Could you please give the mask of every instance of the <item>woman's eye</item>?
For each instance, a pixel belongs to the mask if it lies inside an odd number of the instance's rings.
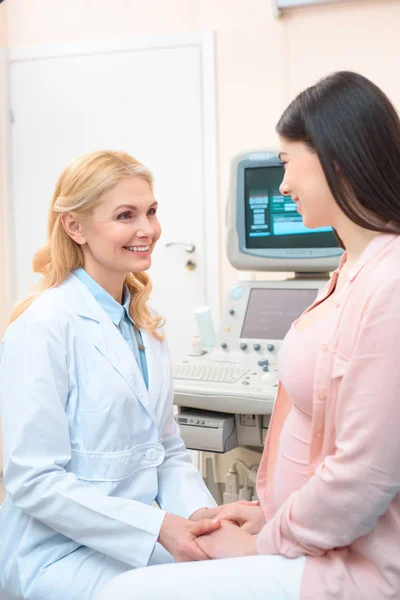
[[[157,211],[157,209],[155,208],[151,208],[150,210],[149,208],[148,214],[149,216],[153,216],[156,215]]]
[[[131,216],[131,212],[127,211],[127,212],[122,213],[118,216],[118,220],[125,220],[130,218]]]

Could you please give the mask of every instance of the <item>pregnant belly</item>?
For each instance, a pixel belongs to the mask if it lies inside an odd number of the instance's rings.
[[[301,488],[308,481],[308,462],[310,449],[311,435],[311,418],[300,411],[295,407],[293,407],[286,420],[281,433],[278,454],[275,471],[274,487],[275,506],[278,510],[291,494]]]

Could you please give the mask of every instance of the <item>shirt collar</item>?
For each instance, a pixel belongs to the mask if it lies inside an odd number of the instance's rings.
[[[129,310],[130,312],[131,295],[127,286],[128,285],[124,285],[123,296],[123,303],[122,305],[126,316],[132,323],[134,326],[134,322],[131,316]]]
[[[118,303],[115,299],[82,268],[78,268],[72,272],[88,289],[115,325],[118,326],[125,315],[133,322],[130,316],[129,311],[131,296],[126,284],[124,287],[123,296],[123,304]]]
[[[388,244],[396,238],[398,238],[398,234],[390,234],[382,233],[377,235],[371,240],[354,265],[349,271],[348,278],[350,281],[354,280],[357,275],[370,259]],[[339,273],[339,272],[347,260],[347,252],[344,252],[340,259],[339,266],[335,273]]]

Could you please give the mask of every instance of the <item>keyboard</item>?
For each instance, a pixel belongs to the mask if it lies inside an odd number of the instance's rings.
[[[250,371],[250,369],[233,366],[223,365],[216,363],[205,363],[183,362],[176,365],[173,370],[173,378],[187,380],[223,383],[234,383],[244,375]]]

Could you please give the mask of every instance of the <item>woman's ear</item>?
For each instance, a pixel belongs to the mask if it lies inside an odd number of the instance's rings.
[[[61,220],[63,227],[65,231],[73,241],[80,245],[84,245],[86,242],[86,238],[84,234],[82,225],[76,218],[72,213],[66,213],[61,216]]]

